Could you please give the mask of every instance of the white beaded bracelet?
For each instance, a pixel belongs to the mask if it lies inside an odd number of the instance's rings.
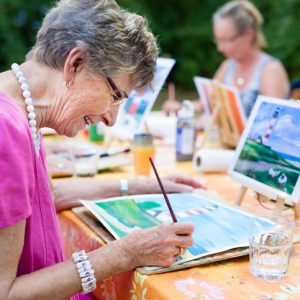
[[[74,252],[72,255],[72,259],[76,267],[81,280],[82,289],[82,293],[86,294],[96,289],[96,279],[94,275],[94,271],[86,253],[85,250],[82,250],[78,252]]]

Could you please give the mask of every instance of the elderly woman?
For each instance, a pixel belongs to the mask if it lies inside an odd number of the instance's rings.
[[[177,255],[192,244],[193,225],[188,223],[165,224],[146,230],[135,231],[123,238],[87,254],[83,251],[73,253],[72,260],[64,261],[55,212],[47,177],[44,149],[39,131],[44,126],[54,128],[58,133],[71,137],[86,126],[100,121],[111,127],[114,124],[119,106],[133,88],[142,89],[150,83],[153,77],[157,52],[157,48],[154,37],[147,28],[143,18],[123,10],[112,0],[95,0],[91,1],[61,0],[46,16],[38,35],[36,44],[28,54],[26,62],[21,65],[13,64],[11,70],[0,74],[0,151],[1,155],[0,166],[1,177],[0,186],[0,266],[0,299],[81,299],[79,292],[88,293],[96,287],[96,281],[142,265],[152,265],[167,266],[173,263]]]
[[[227,84],[235,86],[240,92],[241,100],[246,114],[248,117],[259,94],[272,97],[283,98],[287,98],[289,93],[289,83],[287,74],[282,64],[278,60],[261,50],[267,45],[262,31],[263,17],[256,7],[250,1],[242,0],[235,0],[227,3],[216,11],[213,17],[213,28],[214,36],[218,51],[224,55],[226,59],[217,70],[214,79]],[[167,113],[179,109],[178,104],[173,101],[167,101],[164,105],[164,109]]]

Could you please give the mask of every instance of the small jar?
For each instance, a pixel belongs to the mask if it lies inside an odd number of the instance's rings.
[[[139,133],[141,134],[137,134],[134,136],[133,145],[133,151],[134,167],[135,173],[137,176],[141,175],[145,176],[149,176],[151,172],[151,166],[149,158],[153,158],[155,154],[155,150],[153,142],[153,137],[151,134],[145,133]]]

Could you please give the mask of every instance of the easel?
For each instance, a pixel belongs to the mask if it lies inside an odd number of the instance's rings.
[[[261,194],[255,191],[257,199],[261,199],[265,202],[266,201],[275,200],[276,202],[274,211],[272,216],[272,220],[276,221],[280,216],[282,212],[285,205],[286,200],[284,198],[277,196],[273,196],[269,197]],[[242,185],[239,191],[236,199],[235,202],[236,205],[240,206],[246,193],[248,189],[248,187]],[[296,218],[300,218],[300,203],[293,203],[293,209],[295,217]]]
[[[213,127],[214,122],[218,128],[218,134],[220,143],[230,148],[235,148],[239,141],[241,134],[241,130],[238,125],[234,116],[234,113],[230,104],[232,100],[229,98],[228,91],[223,88],[218,82],[214,81],[211,84],[211,100],[212,114],[209,122],[207,126],[201,143],[199,148],[202,148],[208,139]]]

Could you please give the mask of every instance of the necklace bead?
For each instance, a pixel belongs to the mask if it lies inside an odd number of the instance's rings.
[[[35,110],[29,89],[29,85],[28,85],[25,77],[19,65],[15,63],[10,67],[16,76],[20,85],[24,99],[26,105],[26,109],[28,113],[27,115],[28,117],[28,121],[33,142],[37,155],[39,155],[40,146],[39,131],[36,126],[36,117]]]
[[[245,81],[243,77],[238,77],[236,81],[237,85],[240,86],[244,85]]]

